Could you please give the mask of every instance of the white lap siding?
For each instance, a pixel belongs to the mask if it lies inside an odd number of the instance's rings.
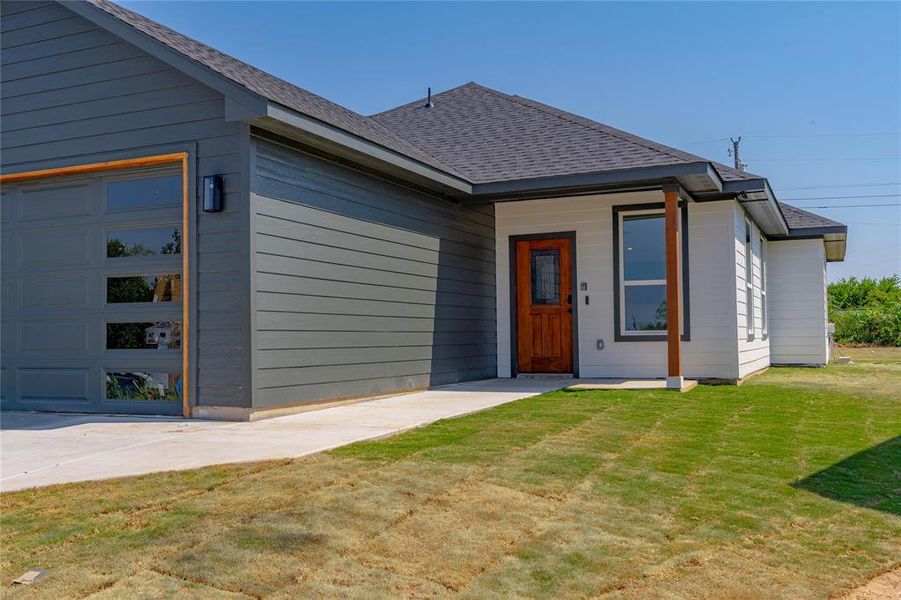
[[[745,245],[745,213],[737,204],[732,203],[735,208],[734,212],[735,276],[736,319],[738,350],[738,377],[740,378],[770,366],[770,338],[764,335],[762,322],[760,242],[761,232],[751,220],[751,257],[746,256]],[[752,267],[753,287],[752,305],[748,307],[746,289],[746,260],[751,260]],[[753,325],[753,335],[749,335],[748,324],[750,318]],[[767,303],[769,308],[775,303],[772,296]]]
[[[577,305],[579,374],[583,377],[662,377],[666,375],[666,341],[618,342],[614,340],[614,293],[613,206],[663,202],[661,191],[500,203],[496,204],[497,308],[497,340],[498,376],[509,377],[512,371],[511,348],[509,237],[518,235],[576,231],[576,279],[587,284],[587,291],[578,291]],[[686,377],[709,378],[735,378],[737,374],[735,328],[734,266],[731,251],[734,207],[731,202],[690,203],[688,208],[690,341],[683,342],[683,366]],[[598,350],[598,340],[604,340],[604,349]],[[591,303],[584,304],[587,295]]]
[[[771,359],[774,364],[824,365],[828,359],[826,303],[826,265],[823,241],[819,239],[771,241],[768,247],[769,294]]]

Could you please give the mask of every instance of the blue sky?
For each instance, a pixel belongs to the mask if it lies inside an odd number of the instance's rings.
[[[881,276],[901,270],[901,3],[447,3],[169,2],[126,1],[124,5],[362,114],[371,114],[423,96],[428,85],[436,92],[473,80],[509,93],[526,96],[712,159],[727,162],[728,137],[743,135],[742,152],[749,171],[768,177],[779,198],[803,207],[892,204],[897,206],[811,209],[850,225],[847,262],[829,264],[830,280],[849,275]]]

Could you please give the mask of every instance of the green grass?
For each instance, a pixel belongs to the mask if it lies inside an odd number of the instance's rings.
[[[3,597],[243,597],[539,597],[828,598],[898,566],[901,554],[901,351],[850,350],[857,364],[820,369],[774,369],[740,387],[700,387],[684,395],[665,392],[554,392],[372,442],[360,443],[300,460],[226,466],[102,482],[59,486],[2,495],[2,585],[32,566],[47,568],[50,575],[33,587],[3,589]]]

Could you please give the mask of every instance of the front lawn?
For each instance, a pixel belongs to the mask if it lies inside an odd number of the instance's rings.
[[[381,440],[362,443],[303,459],[221,467],[11,493],[2,496],[2,586],[30,567],[44,567],[50,574],[32,587],[3,588],[3,597],[157,597],[181,594],[191,598],[385,596],[545,597],[826,598],[859,585],[901,562],[901,350],[876,353],[853,351],[856,364],[818,369],[776,369],[739,387],[700,387],[684,395],[665,392],[555,392]]]

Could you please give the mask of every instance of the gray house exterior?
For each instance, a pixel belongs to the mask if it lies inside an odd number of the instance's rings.
[[[435,97],[432,108],[420,101],[371,117],[361,116],[105,0],[72,2],[1,2],[2,142],[2,409],[177,414],[240,420],[330,402],[526,372],[516,361],[509,247],[513,234],[548,234],[523,224],[549,199],[595,198],[607,217],[627,206],[653,214],[664,193],[677,194],[689,224],[716,218],[730,240],[738,218],[761,239],[746,248],[780,247],[796,258],[795,245],[809,251],[813,265],[844,258],[846,226],[778,203],[766,180],[528,100],[469,84]],[[576,292],[572,329],[575,358],[563,369],[574,375],[608,376],[614,363],[628,376],[645,373],[645,365],[593,361],[583,355],[596,347],[589,301]],[[756,370],[774,363],[767,343],[765,272],[747,253],[752,293],[747,328],[762,318],[762,333],[749,348]],[[211,175],[222,181],[222,211],[203,211],[203,188]],[[710,379],[741,380],[743,347],[735,341],[735,369],[698,369]],[[792,364],[816,364],[793,337],[782,352]],[[722,302],[735,317],[735,264],[732,260],[731,298]],[[580,245],[572,282],[583,269]],[[554,231],[576,231],[575,222]]]

